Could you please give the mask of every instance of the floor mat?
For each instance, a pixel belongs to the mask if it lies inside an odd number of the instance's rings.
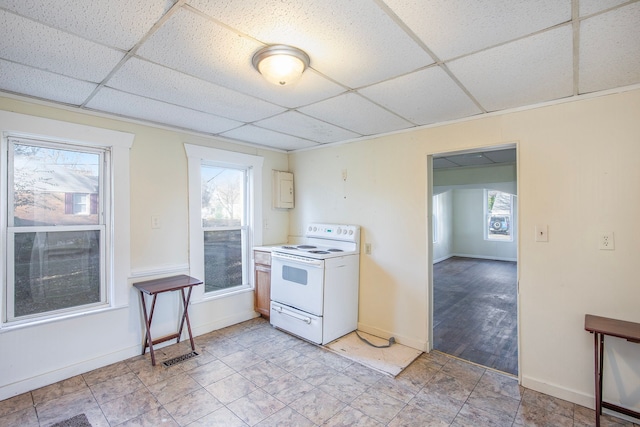
[[[394,377],[397,375],[423,352],[397,343],[395,343],[388,348],[376,348],[369,345],[362,341],[356,334],[356,332],[352,332],[326,345],[326,348],[349,359],[383,373]],[[361,336],[376,345],[384,345],[388,344],[388,340],[358,331]]]
[[[80,414],[68,419],[54,424],[50,427],[92,427],[88,420],[85,414]]]

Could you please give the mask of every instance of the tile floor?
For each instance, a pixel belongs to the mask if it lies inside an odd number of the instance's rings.
[[[265,320],[258,318],[195,338],[199,356],[167,368],[160,362],[191,351],[187,343],[174,344],[157,351],[158,365],[152,368],[149,355],[136,357],[65,380],[0,402],[0,427],[46,427],[81,413],[85,413],[93,427],[110,426],[297,426],[519,426],[594,426],[594,411],[521,387],[514,378],[455,359],[438,352],[423,354],[396,378],[389,377],[272,328]],[[617,418],[604,416],[602,426],[635,426]]]

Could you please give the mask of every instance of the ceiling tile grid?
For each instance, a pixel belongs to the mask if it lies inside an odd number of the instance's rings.
[[[7,92],[212,135],[218,135],[241,142],[288,151],[455,120],[495,111],[529,106],[583,94],[617,88],[634,89],[640,82],[640,0],[444,0],[216,0],[0,0],[0,91]],[[268,44],[289,44],[306,50],[312,62],[299,81],[283,88],[268,83],[252,66],[251,59],[256,51]]]
[[[452,120],[474,115],[483,112],[451,78],[441,67],[431,67],[419,71],[358,90],[361,94],[412,122],[419,125],[423,125]]]
[[[0,57],[6,59],[43,70],[50,71],[87,81],[98,82],[102,81],[124,56],[122,52],[98,44],[17,15],[10,12],[0,10]]]
[[[572,28],[569,24],[557,28],[452,61],[446,65],[487,111],[495,111],[557,99],[573,95],[573,59]]]
[[[300,108],[300,112],[327,122],[336,124],[344,128],[363,135],[370,135],[381,134],[414,126],[413,124],[386,110],[355,93],[349,92],[327,100],[319,102],[309,106]]]
[[[634,84],[640,81],[640,1],[625,7],[617,9],[582,20],[580,27],[580,71],[579,82],[580,92],[583,93]]]
[[[97,84],[78,80],[7,61],[0,60],[0,90],[27,95],[38,98],[46,99],[65,104],[76,105],[80,105],[96,88]],[[21,78],[14,78],[17,74]]]
[[[165,102],[175,104],[204,112],[247,122],[258,120],[284,112],[284,108],[269,103],[231,90],[137,58],[132,58],[109,80],[108,86],[124,91]]]
[[[118,91],[108,88],[104,88],[87,104],[87,108],[149,121],[161,124],[170,125],[185,129],[190,129],[201,132],[215,134],[229,130],[242,125],[242,123],[197,111]]]
[[[571,0],[503,0],[481,1],[457,0],[383,0],[435,54],[439,59],[444,61],[516,39],[571,20]]]
[[[174,1],[142,0],[118,0],[96,1],[60,0],[0,0],[0,6],[24,16],[48,25],[108,46],[116,47],[125,50],[131,49],[172,6]]]
[[[579,15],[582,17],[586,16],[606,10],[610,8],[615,7],[628,2],[630,0],[579,0]]]
[[[190,4],[216,19],[220,20],[266,44],[279,44],[285,42],[311,53],[311,67],[348,88],[356,88],[409,72],[433,63],[431,57],[414,42],[407,33],[397,26],[391,18],[371,0],[284,0],[265,0],[258,2],[251,0],[229,0],[212,2],[205,0],[191,0]]]
[[[285,150],[294,150],[318,146],[318,143],[293,136],[284,134],[267,129],[251,125],[247,125],[222,133],[221,136],[240,141],[249,142],[273,148],[277,148]]]
[[[282,114],[254,123],[258,126],[296,136],[320,143],[331,143],[360,137],[361,135],[339,127],[305,115],[296,111],[289,111]]]

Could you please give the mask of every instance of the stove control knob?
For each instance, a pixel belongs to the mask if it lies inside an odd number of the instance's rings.
[[[349,230],[349,235],[353,235],[353,230]]]
[[[342,234],[342,229],[340,228],[337,229],[337,233],[338,235]]]
[[[317,227],[313,227],[313,230],[314,232],[317,231]]]

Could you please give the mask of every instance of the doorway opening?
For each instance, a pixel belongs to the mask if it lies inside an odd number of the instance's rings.
[[[514,375],[518,375],[518,323],[517,264],[518,212],[516,145],[510,145],[463,152],[441,153],[432,156],[431,167],[430,245],[431,267],[431,345],[433,349],[491,368]]]

